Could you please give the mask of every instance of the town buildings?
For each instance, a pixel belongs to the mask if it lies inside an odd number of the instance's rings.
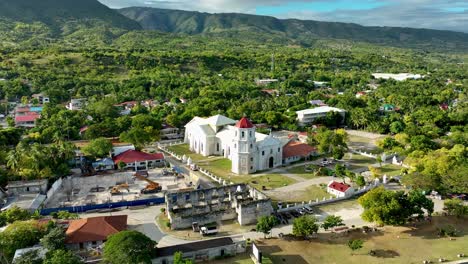
[[[22,106],[17,106],[15,109],[15,124],[17,127],[32,128],[36,126],[36,120],[40,118],[43,107],[40,105],[36,106],[30,105],[20,105]]]
[[[346,112],[345,110],[333,107],[327,106],[322,106],[320,107],[298,111],[296,112],[297,114],[297,120],[299,124],[299,125],[303,126],[311,124],[317,119],[319,118],[326,117],[327,113],[332,112],[336,112],[340,114],[343,118],[343,120],[344,120]]]
[[[307,160],[312,156],[318,155],[317,154],[317,149],[305,143],[299,142],[301,141],[295,141],[293,140],[289,142],[283,147],[283,164],[289,164],[298,161],[303,160]]]
[[[84,98],[80,98],[78,99],[71,99],[67,106],[65,107],[69,110],[73,110],[75,111],[82,110],[86,103],[86,99]]]
[[[206,156],[216,155],[225,157],[232,161],[232,172],[239,174],[249,174],[277,167],[282,165],[283,148],[281,140],[270,135],[257,133],[255,127],[248,118],[244,117],[238,122],[222,115],[218,115],[208,118],[194,117],[185,127],[185,143],[188,143],[191,151]]]
[[[168,124],[163,124],[161,129],[160,132],[161,139],[176,139],[181,138],[184,136],[180,134],[180,129],[172,126]]]

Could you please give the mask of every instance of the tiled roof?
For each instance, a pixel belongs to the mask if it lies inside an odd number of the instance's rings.
[[[123,163],[127,163],[140,162],[150,160],[160,160],[164,159],[164,155],[161,153],[156,153],[152,154],[138,151],[130,149],[122,153],[121,153],[113,158],[115,164],[117,164],[121,161],[125,162]]]
[[[239,128],[253,128],[254,126],[251,121],[247,118],[246,117],[242,117],[242,119],[236,123],[236,127]]]
[[[69,226],[66,232],[66,243],[71,244],[87,242],[98,241],[103,241],[107,240],[107,237],[113,234],[117,233],[126,229],[127,227],[127,215],[119,215],[117,216],[93,217],[89,218],[74,220],[70,221]]]
[[[41,117],[40,116],[39,114],[25,114],[27,115],[16,116],[15,118],[15,122],[32,122]]]
[[[305,157],[310,155],[312,152],[316,151],[316,148],[304,143],[296,141],[291,141],[283,147],[283,158],[287,158],[297,156]]]
[[[342,192],[346,192],[351,186],[347,184],[343,183],[340,183],[338,182],[333,181],[329,183],[328,187],[329,187],[338,191]]]

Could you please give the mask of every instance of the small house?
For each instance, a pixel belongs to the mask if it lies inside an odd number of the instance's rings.
[[[31,193],[47,193],[48,181],[47,179],[42,179],[44,180],[21,181],[14,181],[8,182],[8,184],[6,187],[8,191],[8,193],[17,195]]]
[[[106,216],[85,218],[83,219],[71,220],[67,229],[65,243],[68,248],[74,250],[79,250],[99,247],[106,241],[109,236],[127,229],[127,215],[118,215],[116,216]]]
[[[316,148],[313,147],[307,144],[297,141],[291,140],[293,141],[288,142],[283,148],[283,164],[289,164],[298,161],[303,160],[307,160],[312,156],[316,155]]]
[[[331,181],[327,186],[327,192],[334,195],[339,198],[344,197],[348,197],[353,195],[354,194],[354,190],[349,184],[337,182],[335,181]]]

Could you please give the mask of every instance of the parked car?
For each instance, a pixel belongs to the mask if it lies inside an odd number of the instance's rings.
[[[218,230],[216,226],[214,226],[208,227],[204,226],[202,227],[201,227],[199,232],[200,232],[201,235],[206,236],[210,235],[214,235],[218,233]]]

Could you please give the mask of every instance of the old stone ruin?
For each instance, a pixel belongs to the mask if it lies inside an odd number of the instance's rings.
[[[200,190],[180,191],[170,192],[166,193],[166,208],[172,229],[179,229],[190,228],[195,221],[200,225],[229,220],[237,219],[240,225],[255,224],[258,217],[271,215],[273,209],[271,203],[271,199],[259,191],[245,184],[234,184],[224,186]]]

